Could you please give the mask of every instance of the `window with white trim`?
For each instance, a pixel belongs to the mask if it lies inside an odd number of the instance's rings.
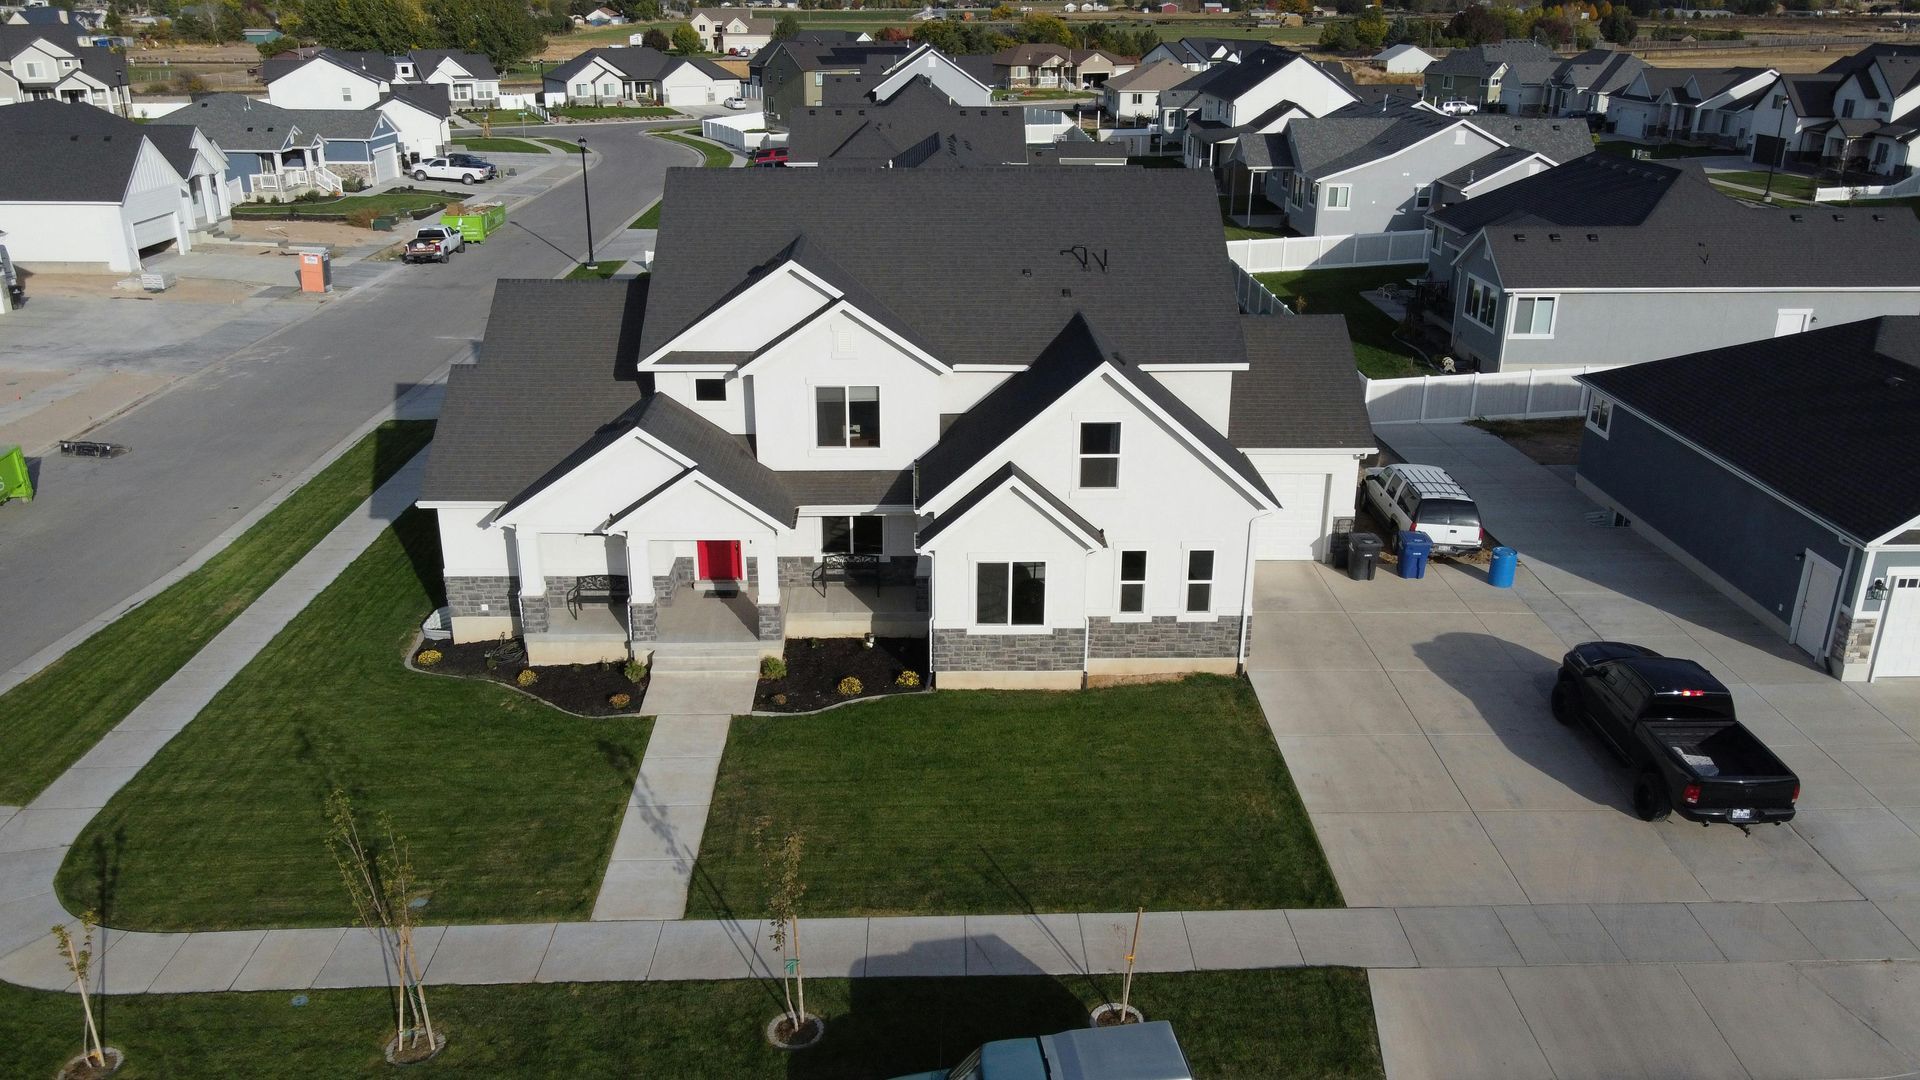
[[[1210,611],[1212,594],[1215,554],[1212,550],[1188,550],[1187,555],[1185,610],[1189,613],[1204,613]]]
[[[883,549],[883,518],[877,514],[822,517],[822,552],[828,554],[879,555]]]
[[[584,82],[575,84],[574,91],[576,97],[584,97],[591,96],[592,92],[592,84]]]
[[[1414,205],[1416,209],[1423,210],[1430,208],[1432,204],[1432,184],[1416,185],[1414,196]]]
[[[1120,464],[1121,423],[1116,422],[1082,422],[1080,426],[1079,447],[1078,488],[1117,489]]]
[[[1612,408],[1611,401],[1595,396],[1592,401],[1587,413],[1585,426],[1604,438],[1610,437],[1610,424]]]
[[[471,88],[470,84],[457,83],[452,85],[452,98],[455,100],[468,100],[471,95]]]
[[[1147,567],[1147,552],[1143,550],[1122,550],[1119,559],[1119,583],[1118,612],[1125,614],[1144,614],[1144,595]]]
[[[47,77],[42,64],[36,61],[28,61],[23,64],[25,77],[29,79],[41,79]]]
[[[875,386],[824,386],[815,388],[817,447],[871,448],[880,446],[879,388]]]
[[[1351,185],[1345,184],[1329,184],[1324,186],[1326,197],[1324,206],[1328,209],[1344,210],[1349,209],[1351,196]]]
[[[1513,338],[1552,338],[1558,298],[1551,296],[1517,296],[1511,302],[1512,320],[1509,336]]]
[[[983,562],[976,565],[976,624],[991,626],[1039,626],[1045,623],[1045,588],[1046,566],[1045,562]]]
[[[723,402],[727,400],[727,387],[725,378],[696,378],[694,384],[696,401],[705,402]]]
[[[1498,307],[1499,292],[1491,286],[1469,275],[1464,310],[1467,317],[1489,330],[1495,330],[1495,319]]]

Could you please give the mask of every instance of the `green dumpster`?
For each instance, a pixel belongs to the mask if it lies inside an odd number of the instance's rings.
[[[20,447],[13,446],[0,456],[0,504],[14,499],[32,501],[34,491],[25,458]]]
[[[476,243],[484,242],[488,235],[502,227],[506,218],[504,205],[497,203],[468,203],[461,213],[448,212],[442,214],[440,220],[442,225],[458,229],[467,242]]]

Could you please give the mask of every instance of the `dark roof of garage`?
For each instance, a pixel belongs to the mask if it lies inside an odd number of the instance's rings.
[[[1343,315],[1329,314],[1292,316],[1245,315],[1241,318],[1250,368],[1233,374],[1228,436],[1233,445],[1244,449],[1367,449],[1377,446],[1364,402],[1364,383],[1355,369],[1352,345]]]
[[[144,138],[140,132],[75,132],[62,134],[30,129],[11,129],[4,121],[5,113],[28,106],[16,105],[0,109],[0,144],[7,148],[0,155],[0,202],[83,203],[119,203],[124,200]],[[62,108],[94,108],[63,104]]]

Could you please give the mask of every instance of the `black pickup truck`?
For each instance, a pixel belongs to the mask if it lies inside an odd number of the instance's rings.
[[[1563,724],[1585,723],[1635,772],[1633,808],[1645,820],[1658,821],[1677,810],[1682,817],[1705,824],[1718,821],[1740,825],[1791,820],[1799,794],[1799,779],[1755,736],[1736,719],[1731,695],[1725,686],[1695,661],[1668,657],[1629,643],[1600,641],[1580,644],[1565,655],[1551,699],[1553,715]]]

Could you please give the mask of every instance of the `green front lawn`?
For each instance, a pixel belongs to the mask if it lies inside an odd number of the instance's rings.
[[[555,148],[564,153],[579,154],[584,154],[587,150],[576,142],[555,138],[540,137],[536,141]]]
[[[108,925],[131,929],[182,930],[348,924],[353,915],[335,866],[322,846],[324,798],[341,787],[369,814],[386,811],[411,842],[416,871],[433,894],[425,916],[432,922],[540,921],[588,917],[647,738],[646,720],[576,718],[496,684],[412,672],[401,663],[422,618],[441,602],[440,553],[431,513],[410,510],[305,609],[92,820],[70,851],[55,884],[69,911],[101,910]],[[88,656],[91,663],[117,672],[112,651]]]
[[[1258,280],[1299,313],[1338,313],[1344,315],[1354,346],[1357,368],[1370,378],[1396,378],[1422,374],[1416,353],[1392,337],[1397,323],[1362,295],[1387,283],[1403,285],[1409,277],[1420,276],[1424,269],[1415,263],[1387,266],[1300,271],[1257,275]]]
[[[1340,895],[1250,686],[1243,680],[1214,676],[1072,693],[953,691],[875,702],[799,718],[741,717],[733,723],[698,861],[690,915],[759,914],[765,896],[753,839],[757,821],[805,835],[806,912],[817,915],[861,915],[1300,907],[1339,905]]]
[[[25,805],[171,676],[389,477],[425,446],[434,428],[430,421],[400,421],[384,424],[329,465],[202,566],[100,630],[44,670],[0,697],[0,804]]]
[[[674,108],[651,106],[592,106],[568,105],[548,109],[550,115],[580,120],[635,119],[657,119],[675,117],[682,115]]]
[[[494,127],[505,126],[538,124],[543,122],[537,114],[525,109],[492,109],[465,112],[460,115],[477,125],[484,125],[490,122]],[[528,74],[533,74],[533,69],[528,67]]]
[[[610,278],[625,265],[625,260],[601,260],[590,267],[585,264],[578,265],[566,275],[568,280],[600,280]]]
[[[703,156],[702,166],[708,168],[726,168],[732,165],[735,156],[730,150],[712,142],[675,133],[657,131],[652,133],[656,137],[684,145],[699,151]]]
[[[1774,194],[1811,201],[1815,198],[1816,185],[1813,178],[1800,174],[1777,171],[1771,177],[1771,190]],[[1752,189],[1756,192],[1767,190],[1769,183],[1768,174],[1763,170],[1750,171],[1712,171],[1707,174],[1709,179],[1717,182]],[[1735,192],[1735,194],[1750,198],[1755,196],[1746,192]]]
[[[446,205],[449,197],[443,193],[405,189],[391,189],[380,193],[341,196],[336,198],[275,204],[259,203],[236,204],[231,210],[235,216],[284,217],[290,211],[296,211],[302,216],[344,217],[357,211],[370,211],[376,215],[406,215]]]
[[[659,229],[663,201],[657,200],[629,225],[629,229]]]
[[[453,141],[464,149],[477,152],[538,154],[547,154],[546,148],[536,143],[517,138],[471,136],[462,135],[454,137]]]
[[[813,1049],[790,1054],[767,1046],[759,1029],[780,1010],[778,988],[759,981],[631,983],[434,987],[428,993],[434,1020],[449,1036],[448,1048],[421,1074],[458,1077],[635,1076],[684,1080],[776,1078],[867,1080],[953,1066],[981,1042],[1083,1028],[1088,1007],[1119,995],[1119,979],[1021,976],[936,979],[808,980],[807,1007],[827,1020],[826,1038]],[[292,993],[137,995],[96,1001],[106,1042],[127,1052],[126,1080],[166,1077],[389,1077],[401,1074],[378,1056],[394,1018],[385,990],[309,991],[297,1007]],[[1384,1076],[1365,972],[1350,969],[1289,969],[1216,973],[1150,974],[1137,977],[1131,999],[1151,1019],[1170,1020],[1198,1077],[1353,1080]],[[48,1077],[78,1048],[79,1006],[75,997],[0,985],[0,1004],[11,1037],[0,1041],[0,1075]]]

